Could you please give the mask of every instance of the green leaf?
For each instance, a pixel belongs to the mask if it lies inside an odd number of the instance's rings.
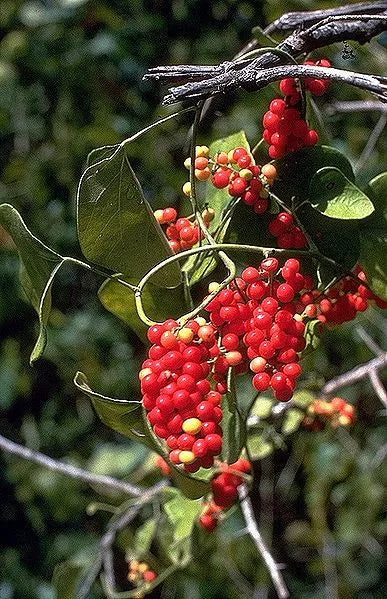
[[[231,219],[226,217],[223,221],[230,206],[235,200],[228,192],[227,189],[218,189],[213,186],[211,182],[208,182],[206,192],[206,204],[215,210],[215,216],[210,226],[210,231],[214,236],[217,242],[221,243],[225,238]],[[193,285],[212,272],[215,268],[217,264],[217,258],[210,256],[199,256],[201,257],[192,256],[187,261],[183,267],[185,271],[190,271],[191,267],[196,263],[196,268],[190,276],[190,285]],[[210,155],[213,156],[217,153],[223,151],[227,152],[236,147],[243,147],[250,151],[250,147],[244,132],[244,130],[226,137],[215,141],[210,145]],[[219,227],[221,222],[223,222],[221,230]]]
[[[20,280],[24,291],[39,315],[40,327],[39,336],[30,358],[31,364],[42,355],[47,339],[46,327],[51,309],[51,288],[55,274],[66,260],[46,246],[29,231],[18,211],[8,204],[1,204],[0,209],[0,224],[11,236],[17,248],[21,262]]]
[[[262,459],[266,457],[271,454],[274,450],[274,446],[272,442],[266,440],[262,434],[254,434],[247,437],[247,446],[248,454],[251,458],[251,460],[255,460]]]
[[[216,230],[227,208],[234,198],[228,193],[227,189],[216,189],[211,182],[207,183],[206,201],[210,207],[215,210],[215,216],[211,224],[210,231],[212,232]],[[222,151],[228,152],[237,147],[243,147],[250,152],[250,147],[245,134],[244,131],[240,131],[227,137],[216,140],[210,146],[210,155],[212,156]]]
[[[110,158],[113,154],[118,148],[119,144],[109,145],[94,149],[89,153],[87,157],[86,166],[88,167],[99,162],[104,159]]]
[[[305,409],[316,399],[316,395],[313,393],[309,391],[305,390],[296,390],[293,396],[292,401],[295,405],[301,408]]]
[[[136,310],[134,294],[131,290],[113,279],[108,279],[103,283],[98,292],[98,296],[102,304],[105,308],[125,322],[144,342],[147,342],[146,334],[148,327],[140,319]],[[145,313],[152,319],[156,321],[162,322],[168,318],[178,318],[189,311],[189,309],[184,292],[184,285],[182,284],[173,289],[160,288],[149,283],[145,286],[142,297]]]
[[[186,559],[190,558],[191,550],[191,536],[193,528],[203,510],[203,506],[201,500],[190,500],[180,494],[176,489],[169,488],[165,490],[166,497],[170,497],[164,505],[164,510],[172,527],[173,531],[169,553],[171,554],[179,548],[183,549]]]
[[[224,397],[222,402],[223,416],[221,425],[223,433],[223,440],[222,459],[228,463],[233,463],[238,459],[245,442],[246,434],[246,428],[245,421],[238,409],[233,370],[230,368],[228,379],[228,392]]]
[[[252,34],[254,39],[258,41],[259,46],[263,48],[268,47],[273,47],[277,45],[277,42],[271,37],[264,33],[263,29],[259,26],[255,26],[252,30]]]
[[[364,228],[371,229],[372,231],[379,230],[382,234],[387,235],[387,172],[383,172],[369,182],[365,191],[372,201],[374,205],[375,209],[371,216],[366,219],[362,222],[362,231]]]
[[[290,408],[292,409],[287,410],[282,424],[282,433],[286,435],[290,434],[296,431],[299,427],[304,418],[304,414],[301,410]]]
[[[320,169],[314,174],[310,183],[309,192],[309,196],[312,206],[321,212],[326,216],[345,220],[350,219],[362,219],[367,217],[374,211],[374,207],[371,201],[359,188],[346,178],[340,170],[334,167],[325,167]]]
[[[125,436],[138,441],[159,454],[166,460],[171,468],[173,478],[175,483],[187,497],[194,499],[201,497],[209,491],[210,486],[208,481],[193,477],[178,469],[175,465],[170,462],[168,454],[151,430],[143,410],[142,402],[110,398],[92,391],[88,384],[86,377],[83,373],[77,372],[74,379],[74,383],[76,387],[90,398],[95,409],[102,422],[114,430]]]
[[[386,248],[386,239],[380,235],[380,231],[376,230],[374,232],[370,230],[361,231],[360,238],[361,242],[360,263],[364,269],[367,277],[367,282],[374,293],[385,301],[387,301],[387,271]]]
[[[336,149],[326,146],[318,146],[311,148],[306,148],[297,152],[292,153],[279,160],[275,161],[278,174],[278,178],[275,183],[273,189],[274,194],[284,201],[288,201],[294,196],[298,197],[302,201],[310,199],[309,192],[309,185],[313,176],[319,169],[329,166],[339,169],[350,181],[354,181],[354,174],[350,163],[346,157]]]
[[[146,522],[136,530],[134,542],[134,549],[135,555],[137,559],[141,559],[145,557],[149,551],[152,542],[157,530],[157,521],[154,517]]]
[[[272,414],[272,409],[274,405],[275,401],[271,398],[260,395],[254,403],[251,412],[252,415],[256,416],[261,419],[265,419],[269,418]]]
[[[77,195],[77,214],[78,234],[81,248],[86,258],[95,263],[123,274],[131,280],[137,281],[157,263],[173,254],[164,233],[154,217],[153,212],[144,196],[140,185],[131,167],[126,152],[125,147],[122,143],[115,151],[85,170],[79,183]],[[181,283],[181,271],[177,263],[173,263],[155,275],[152,282],[163,287],[173,287]]]
[[[309,321],[306,325],[305,334],[306,348],[316,349],[320,342],[320,336],[319,336],[321,329],[321,322],[317,319]]]
[[[70,562],[64,562],[57,565],[54,570],[52,582],[54,588],[56,592],[56,599],[77,599],[77,590],[80,583],[84,571],[84,567],[75,563]]]

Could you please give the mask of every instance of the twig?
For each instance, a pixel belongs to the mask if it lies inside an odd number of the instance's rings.
[[[375,148],[378,141],[383,132],[387,122],[387,113],[382,112],[382,113],[374,128],[370,134],[367,142],[358,160],[355,165],[354,170],[356,175],[370,157]]]
[[[387,112],[387,104],[379,101],[367,100],[361,100],[359,101],[349,101],[335,102],[326,106],[325,110],[328,115],[333,115],[337,113],[348,113],[359,112],[374,111]]]
[[[157,493],[169,483],[165,479],[159,483],[148,489],[142,492],[142,496],[136,504],[131,506],[118,517],[113,517],[110,521],[107,529],[100,541],[98,554],[92,567],[78,589],[76,599],[86,599],[89,592],[102,567],[103,567],[106,586],[114,591],[115,580],[112,559],[112,547],[117,533],[126,527],[136,516],[145,504],[152,500]]]
[[[279,599],[287,599],[290,595],[283,578],[279,570],[278,566],[274,560],[265,543],[258,528],[253,509],[252,504],[248,495],[248,488],[243,484],[238,487],[238,492],[242,511],[248,531],[258,550],[268,570]]]
[[[366,331],[362,325],[360,325],[356,327],[355,331],[360,338],[374,354],[380,356],[384,354],[383,350],[378,345]]]
[[[379,370],[387,365],[387,352],[361,365],[333,379],[324,385],[322,389],[322,395],[328,395],[343,387],[350,385],[363,378],[369,377],[377,395],[385,406],[387,408],[387,398],[385,390],[377,374]]]
[[[326,587],[326,599],[338,599],[338,578],[337,569],[335,563],[335,553],[334,539],[330,536],[325,537],[322,551],[322,556],[324,568],[325,581]]]
[[[140,497],[144,495],[144,489],[136,486],[128,482],[116,479],[110,476],[94,474],[91,472],[75,466],[54,459],[40,452],[27,448],[8,439],[0,435],[0,448],[9,453],[23,458],[45,467],[51,470],[58,472],[75,479],[80,480],[89,484],[103,486],[119,492],[121,492],[135,496]]]
[[[378,2],[349,4],[329,9],[310,11],[290,12],[283,15],[265,28],[264,33],[269,34],[276,31],[286,31],[294,29],[301,25],[312,25],[325,18],[344,14],[348,15],[353,14],[370,14],[379,12],[387,7],[385,0],[382,0]]]

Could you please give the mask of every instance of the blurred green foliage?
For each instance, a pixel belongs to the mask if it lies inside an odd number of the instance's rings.
[[[202,0],[2,0],[0,7],[0,200],[18,208],[33,232],[47,244],[65,254],[80,256],[75,229],[74,193],[88,153],[97,146],[116,143],[167,112],[159,107],[160,89],[141,78],[148,67],[168,63],[215,63],[231,57],[249,38],[251,27],[273,20],[284,11],[318,8],[314,0],[285,3],[224,0],[209,2]],[[99,391],[117,397],[138,398],[137,370],[143,354],[141,342],[100,305],[95,295],[101,280],[66,265],[54,285],[49,343],[43,359],[30,369],[27,362],[36,336],[37,320],[32,308],[23,302],[17,281],[18,259],[6,235],[0,233],[0,357],[0,433],[57,458],[66,458],[96,472],[153,481],[156,476],[141,447],[122,438],[100,423],[87,399],[77,393],[71,381],[76,370],[84,371]],[[331,597],[329,589],[337,570],[340,599],[382,599],[387,593],[382,581],[382,477],[383,439],[381,406],[366,382],[347,389],[345,397],[359,405],[359,421],[352,432],[298,433],[288,438],[287,446],[257,463],[256,508],[264,535],[272,541],[277,561],[287,564],[286,579],[295,597],[302,599]],[[6,455],[1,455],[0,599],[55,599],[51,578],[55,565],[77,554],[78,563],[86,563],[107,521],[106,512],[85,511],[89,503],[100,500],[99,493],[71,480]],[[240,533],[243,523],[237,510],[223,524],[218,535],[210,538],[195,530],[197,561],[163,584],[162,597],[223,599],[264,595],[268,577],[249,539]],[[169,123],[130,146],[131,160],[149,201],[155,208],[181,202],[180,188],[186,177],[182,165],[190,116]],[[304,360],[311,387],[371,357],[352,324],[326,332],[318,348]],[[222,118],[209,114],[202,129],[203,142],[244,129],[251,143],[259,139],[261,114],[276,91],[270,86],[258,97],[245,94],[215,103]],[[326,128],[335,146],[356,162],[378,118],[373,112],[326,117]],[[382,49],[375,40],[363,48],[351,43],[353,57],[345,61],[341,44],[327,51],[337,66],[368,72],[381,72],[383,65]],[[385,156],[382,139],[357,178],[360,187],[380,172]],[[371,311],[359,319],[379,344],[383,346],[381,314]],[[118,579],[124,580],[124,554],[134,546],[134,529],[119,536]],[[359,91],[334,84],[323,103],[364,97]],[[153,513],[144,511],[144,517],[135,521],[136,528]],[[102,597],[102,590],[96,586],[90,599]],[[166,563],[160,547],[160,564]]]

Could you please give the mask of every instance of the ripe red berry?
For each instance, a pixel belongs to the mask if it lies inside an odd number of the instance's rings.
[[[220,169],[213,175],[212,180],[212,182],[215,187],[220,189],[224,188],[228,186],[230,181],[230,177],[232,172],[230,169]]]
[[[279,286],[276,292],[276,293],[278,300],[284,303],[287,303],[292,301],[294,297],[295,293],[293,287],[286,283],[284,283]]]
[[[270,375],[264,372],[260,372],[262,373],[255,374],[255,375],[252,380],[253,385],[256,390],[262,392],[268,389],[268,388],[270,384]]]

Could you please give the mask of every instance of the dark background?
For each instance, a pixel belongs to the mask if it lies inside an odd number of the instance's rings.
[[[265,25],[284,11],[321,8],[318,2],[176,1],[2,0],[0,7],[0,201],[11,203],[20,211],[33,233],[62,254],[80,256],[75,227],[75,190],[89,150],[120,141],[168,112],[159,106],[161,91],[157,85],[141,80],[147,68],[160,64],[197,63],[210,64],[231,58],[249,38],[253,25]],[[48,346],[43,359],[32,368],[27,365],[38,327],[34,310],[22,299],[17,281],[18,259],[8,236],[0,230],[0,433],[56,458],[65,458],[96,472],[122,477],[138,471],[146,453],[109,430],[97,419],[88,401],[76,393],[71,380],[78,369],[86,373],[96,389],[116,397],[138,396],[137,370],[143,351],[139,340],[100,305],[95,293],[102,280],[70,267],[60,272],[54,287]],[[381,515],[383,482],[380,464],[383,457],[382,410],[367,382],[349,390],[345,396],[359,404],[360,417],[352,436],[330,433],[293,435],[285,449],[263,460],[258,467],[261,523],[280,560],[288,565],[286,576],[295,598],[329,598],[329,570],[315,531],[327,525],[335,541],[334,570],[339,578],[340,598],[377,599],[387,596],[381,581],[382,540],[385,529]],[[102,511],[91,517],[85,507],[100,496],[81,484],[13,457],[1,454],[0,571],[0,599],[54,599],[55,593],[50,583],[54,566],[67,558],[85,555],[98,539],[109,515]],[[265,573],[248,539],[237,532],[244,526],[235,513],[196,564],[164,584],[161,597],[201,599],[267,596]],[[132,164],[154,208],[179,203],[186,174],[182,166],[190,117],[174,120],[131,146]],[[244,128],[251,142],[258,140],[269,91],[259,96],[242,94],[216,105],[221,115],[207,119],[201,133],[203,141]],[[307,362],[323,380],[371,357],[352,324],[326,333],[321,346]],[[356,163],[378,118],[376,113],[327,116],[327,127],[335,145]],[[353,58],[345,61],[341,44],[328,51],[336,66],[371,72],[383,72],[383,49],[374,41],[365,48],[352,44]],[[381,140],[358,174],[361,185],[381,171],[385,156]],[[320,105],[323,111],[335,99],[362,99],[361,92],[334,84]],[[382,345],[382,316],[373,309],[359,320]],[[120,569],[125,568],[122,556],[130,541],[130,534],[121,540]],[[97,585],[90,597],[103,597]]]

